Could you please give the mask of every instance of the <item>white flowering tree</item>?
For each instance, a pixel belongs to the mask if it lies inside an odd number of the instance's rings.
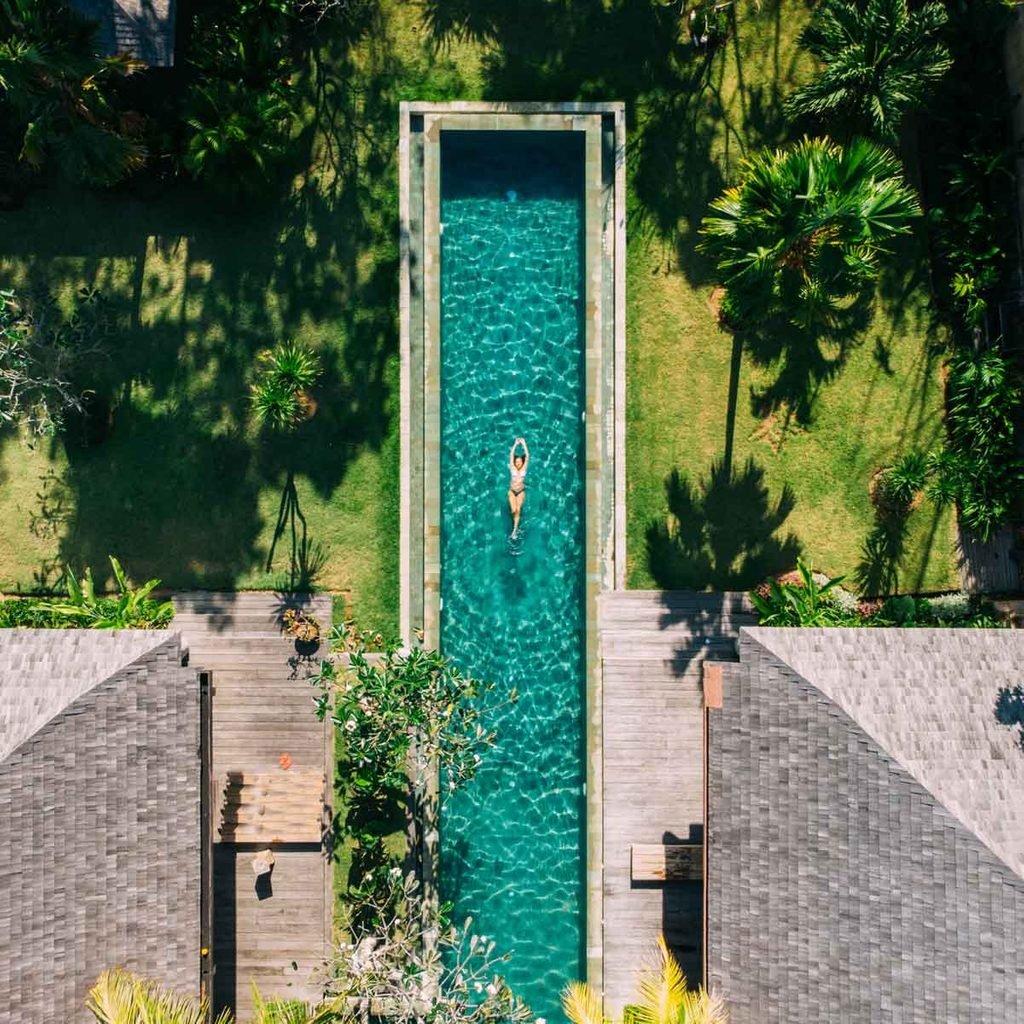
[[[390,1024],[526,1024],[534,1020],[530,1010],[508,985],[500,969],[509,956],[497,954],[494,942],[487,936],[474,934],[470,919],[459,929],[442,915],[433,919],[427,911],[415,879],[394,868],[382,872],[369,903],[371,926],[362,937],[337,949],[326,990],[330,1004],[352,1007],[361,1019],[386,1018]]]

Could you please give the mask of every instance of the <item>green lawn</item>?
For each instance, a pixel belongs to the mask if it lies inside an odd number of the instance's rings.
[[[930,320],[917,250],[909,245],[884,285],[872,324],[849,342],[840,372],[805,389],[810,422],[798,425],[784,407],[770,415],[756,414],[751,394],[777,379],[777,366],[758,365],[715,325],[708,265],[694,250],[699,217],[749,148],[783,139],[787,127],[779,102],[806,68],[793,43],[808,9],[802,0],[782,0],[741,18],[738,35],[708,63],[676,34],[673,10],[645,0],[504,3],[497,0],[382,0],[372,23],[324,43],[307,82],[311,125],[296,138],[293,185],[279,199],[232,211],[192,186],[99,193],[38,191],[21,211],[0,214],[0,286],[46,285],[66,303],[83,284],[97,287],[111,301],[121,324],[110,358],[96,368],[97,384],[116,399],[113,433],[96,449],[3,438],[0,454],[0,588],[28,589],[51,580],[64,560],[104,567],[107,553],[118,554],[136,578],[158,574],[170,587],[279,587],[299,570],[324,588],[345,593],[362,625],[394,627],[397,607],[397,104],[402,98],[623,99],[629,111],[629,351],[628,448],[630,585],[651,586],[647,535],[657,549],[670,503],[664,481],[676,469],[696,486],[729,447],[737,472],[719,473],[694,514],[707,515],[708,564],[695,575],[678,558],[659,561],[660,583],[745,585],[754,570],[798,549],[826,571],[854,573],[874,524],[867,487],[872,473],[903,448],[938,436],[941,401],[940,360],[927,354],[941,335]],[[328,367],[316,417],[290,442],[261,441],[246,410],[246,379],[256,351],[287,336],[318,347]],[[951,516],[916,511],[898,557],[901,587],[926,590],[955,586]],[[785,484],[793,495],[778,507]]]

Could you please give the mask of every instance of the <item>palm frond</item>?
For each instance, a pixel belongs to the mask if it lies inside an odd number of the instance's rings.
[[[634,1008],[636,1024],[678,1024],[686,1019],[680,1016],[684,1009],[687,989],[686,979],[677,961],[670,951],[663,936],[658,936],[657,959],[643,968],[637,983],[638,998]]]
[[[566,1016],[572,1024],[607,1024],[607,1020],[604,1015],[600,995],[588,985],[582,982],[574,981],[568,984],[563,991],[561,999],[562,1008]]]

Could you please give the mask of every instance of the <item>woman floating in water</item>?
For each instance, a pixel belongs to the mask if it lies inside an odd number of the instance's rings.
[[[509,460],[510,482],[508,494],[509,505],[513,521],[512,539],[516,538],[518,534],[522,507],[525,499],[525,477],[529,460],[529,452],[524,438],[518,437],[514,442],[510,451]],[[517,452],[520,445],[522,446],[522,453]]]

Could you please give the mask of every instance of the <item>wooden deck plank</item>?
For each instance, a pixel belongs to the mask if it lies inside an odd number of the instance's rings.
[[[637,966],[650,954],[659,934],[663,932],[693,984],[701,980],[703,890],[701,881],[654,883],[631,878],[633,845],[696,842],[703,841],[703,785],[704,759],[702,663],[709,656],[721,661],[733,657],[739,626],[754,623],[744,595],[614,591],[601,595],[599,643],[603,660],[603,861],[604,923],[603,948],[605,1011],[615,1019],[634,997]]]
[[[279,634],[278,621],[286,600],[274,594],[197,594],[175,596],[176,623],[189,647],[191,665],[212,671],[213,765],[215,808],[214,921],[214,1000],[218,1007],[233,1006],[240,1024],[251,1020],[253,983],[264,996],[313,1000],[320,994],[316,975],[331,945],[331,869],[320,842],[325,800],[331,795],[329,728],[315,718],[308,678],[319,662],[297,657],[294,643]],[[241,772],[244,777],[286,773],[280,762],[285,753],[290,759],[288,792],[279,791],[273,807],[274,820],[265,829],[251,828],[244,838],[257,840],[246,847],[220,841],[225,786],[230,772]],[[272,845],[275,857],[269,891],[258,890],[251,862],[260,845]],[[318,596],[306,600],[305,607],[329,627],[331,611],[329,596]],[[251,824],[251,810],[231,809],[227,815]],[[285,831],[290,844],[283,846],[266,841]]]

